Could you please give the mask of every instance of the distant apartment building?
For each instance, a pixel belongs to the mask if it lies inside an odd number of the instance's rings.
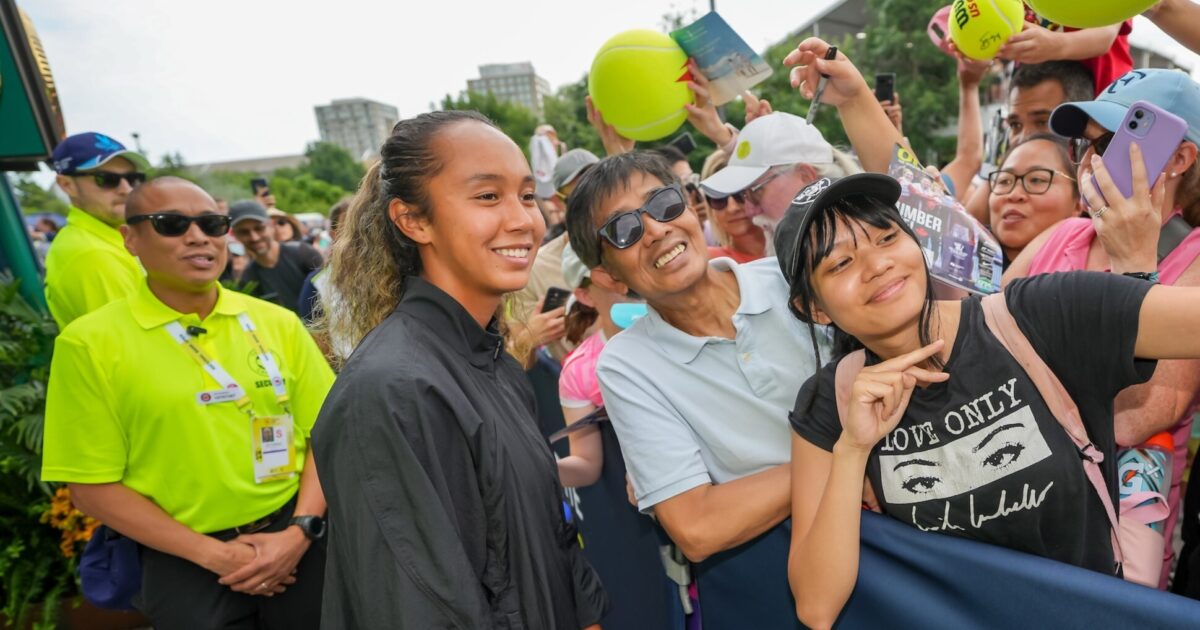
[[[362,98],[336,99],[330,104],[315,107],[321,140],[335,144],[345,149],[356,159],[364,161],[377,154],[399,118],[398,110],[393,106]]]
[[[480,78],[467,80],[468,90],[477,93],[491,93],[499,99],[521,105],[533,112],[540,118],[543,112],[543,98],[551,94],[550,84],[544,79],[537,76],[531,62],[505,64],[489,64],[479,66]]]

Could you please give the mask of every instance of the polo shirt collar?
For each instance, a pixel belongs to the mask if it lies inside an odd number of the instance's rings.
[[[663,319],[653,307],[649,307],[645,318],[649,336],[657,341],[661,348],[677,362],[687,364],[695,360],[707,344],[715,342],[729,341],[713,337],[699,337],[688,334],[678,329]],[[734,314],[735,328],[740,315],[758,315],[764,313],[772,308],[772,298],[765,283],[754,282],[741,268],[740,264],[728,258],[721,258],[710,261],[710,266],[720,271],[732,271],[737,279],[739,295],[739,305]]]
[[[70,206],[66,224],[77,227],[91,234],[124,251],[124,240],[118,229],[108,225],[78,207]]]
[[[136,322],[144,329],[148,330],[184,318],[184,314],[178,312],[161,302],[152,292],[146,282],[142,282],[135,293],[130,296],[129,301],[132,314]],[[218,298],[210,317],[216,314],[231,316],[236,316],[245,311],[244,302],[237,292],[225,289],[218,285]]]
[[[396,308],[397,312],[412,314],[431,328],[436,335],[468,360],[475,367],[488,368],[494,365],[503,354],[503,338],[499,333],[495,318],[484,329],[459,302],[436,286],[416,275],[405,279],[402,299]]]

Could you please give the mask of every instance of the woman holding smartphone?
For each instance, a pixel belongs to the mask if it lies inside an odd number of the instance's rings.
[[[399,122],[382,148],[382,160],[365,177],[332,255],[332,283],[343,299],[329,320],[331,333],[356,345],[327,400],[314,431],[314,451],[323,486],[330,495],[330,538],[322,625],[341,628],[584,628],[599,622],[608,598],[580,551],[573,526],[565,520],[555,460],[537,427],[532,391],[519,365],[506,351],[496,317],[503,294],[523,288],[546,227],[535,203],[534,178],[518,146],[476,112],[434,112]]]
[[[1197,161],[1197,144],[1200,140],[1200,85],[1182,73],[1157,68],[1131,71],[1092,101],[1064,104],[1055,110],[1049,122],[1055,133],[1070,138],[1073,158],[1078,164],[1076,180],[1094,216],[1068,219],[1051,226],[1031,242],[1006,271],[1004,281],[1051,272],[1078,270],[1108,271],[1156,278],[1162,284],[1178,286],[1200,286],[1200,212],[1200,165]],[[1171,540],[1181,505],[1181,484],[1188,457],[1188,445],[1193,421],[1194,401],[1200,394],[1200,360],[1162,361],[1149,383],[1122,392],[1116,400],[1117,444],[1132,447],[1163,431],[1171,432],[1175,447],[1172,459],[1171,484],[1167,497],[1170,512],[1165,522],[1164,539]],[[1104,155],[1133,102],[1145,101],[1179,114],[1189,123],[1185,136],[1176,146],[1154,145],[1155,129],[1150,129],[1138,148],[1139,154],[1170,152],[1163,172],[1147,174],[1150,181],[1157,180],[1152,203],[1138,213],[1118,214],[1103,210],[1105,203],[1092,186],[1092,156]],[[1174,555],[1174,546],[1166,544],[1158,585],[1165,589]],[[1161,255],[1160,242],[1170,241]]]
[[[882,175],[864,175],[845,183],[818,182],[799,194],[775,239],[780,262],[791,287],[792,305],[800,319],[832,325],[836,339],[835,360],[802,388],[793,411],[792,524],[789,576],[800,619],[813,628],[832,626],[854,587],[859,566],[859,528],[865,475],[884,513],[921,530],[976,539],[1111,574],[1116,571],[1105,504],[1086,478],[1078,451],[1022,368],[984,325],[980,300],[934,301],[928,269],[915,237],[894,207],[899,186]],[[1078,408],[1115,504],[1116,432],[1112,402],[1118,391],[1149,378],[1156,359],[1200,358],[1200,339],[1179,333],[1200,326],[1200,289],[1171,287],[1115,274],[1052,274],[1011,283],[1004,291],[1008,311]],[[858,70],[843,56],[823,61],[827,43],[810,37],[783,61],[795,68],[792,83],[811,97],[820,74],[830,76],[825,102],[836,106],[864,167],[883,172],[897,139]],[[1097,218],[1100,233],[1119,222],[1153,217],[1164,195],[1165,177],[1153,190],[1136,149],[1131,149],[1133,196],[1122,197],[1098,156],[1087,160],[1110,207]],[[842,420],[834,396],[835,369],[849,350],[865,348],[866,366],[855,377]]]
[[[775,236],[780,265],[791,286],[792,307],[800,320],[832,326],[839,355],[801,388],[792,417],[792,537],[788,573],[800,620],[810,627],[830,627],[852,592],[858,573],[859,531],[864,475],[885,514],[923,531],[968,538],[1038,555],[1112,575],[1116,572],[1107,509],[1087,477],[1077,449],[1022,366],[987,328],[978,296],[954,302],[933,300],[928,269],[916,238],[895,208],[900,185],[885,175],[867,174],[836,181],[821,180],[802,191]],[[1200,338],[1177,334],[1200,326],[1200,290],[1169,287],[1113,274],[1076,273],[1046,275],[1013,283],[1005,291],[1007,306],[1021,331],[1065,387],[1080,414],[1115,503],[1116,456],[1112,401],[1120,390],[1148,379],[1157,359],[1200,358]],[[1137,213],[1151,203],[1145,174],[1135,167],[1135,196],[1122,200],[1098,158],[1093,167],[1114,213]],[[834,375],[849,350],[865,348],[866,366],[857,374],[839,415]]]

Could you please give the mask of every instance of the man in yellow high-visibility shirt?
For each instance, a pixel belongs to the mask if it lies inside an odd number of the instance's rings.
[[[147,274],[132,293],[75,320],[57,337],[47,393],[41,479],[68,483],[75,506],[140,545],[141,592],[132,602],[159,628],[315,629],[319,623],[324,567],[324,498],[307,444],[312,426],[333,380],[333,373],[301,321],[290,310],[220,287],[218,278],[225,267],[230,219],[202,189],[179,178],[160,178],[141,185],[128,199],[124,243],[142,262]]]
[[[109,137],[93,131],[69,136],[55,148],[52,157],[57,183],[70,199],[71,206],[66,225],[55,238],[46,259],[45,291],[50,311],[61,329],[75,319],[116,299],[130,295],[142,280],[143,273],[136,259],[125,249],[118,227],[124,223],[125,203],[130,192],[145,179],[146,159]]]

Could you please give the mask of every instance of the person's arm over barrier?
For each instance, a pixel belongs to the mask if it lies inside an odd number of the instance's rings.
[[[691,561],[699,562],[714,554],[740,545],[767,531],[787,518],[790,500],[789,465],[784,464],[728,482],[714,484],[702,457],[696,436],[676,410],[668,405],[661,393],[643,380],[631,377],[629,365],[606,365],[602,357],[598,373],[610,419],[620,438],[625,460],[640,510],[653,512],[672,539]]]
[[[791,71],[791,84],[808,98],[812,98],[822,74],[829,76],[826,90],[822,97],[822,103],[836,106],[848,137],[864,169],[873,172],[886,173],[896,144],[905,145],[903,137],[890,120],[859,71],[847,57],[839,52],[834,60],[823,59],[830,46],[820,38],[808,38],[784,58],[783,63],[788,66],[794,66]]]

